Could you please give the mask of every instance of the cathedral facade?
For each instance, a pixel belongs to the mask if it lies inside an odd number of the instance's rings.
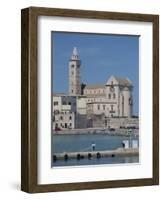
[[[133,99],[132,95],[133,87],[132,82],[127,78],[117,77],[113,76],[109,77],[106,83],[102,85],[100,84],[95,84],[91,85],[87,84],[81,84],[81,78],[80,74],[81,62],[77,49],[78,48],[74,48],[71,56],[69,62],[69,94],[53,94],[53,128],[66,129],[76,128],[99,127],[106,127],[108,123],[106,122],[113,118],[132,118],[133,103]]]

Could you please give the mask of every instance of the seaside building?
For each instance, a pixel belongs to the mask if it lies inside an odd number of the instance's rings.
[[[132,113],[133,103],[132,93],[133,87],[131,81],[127,78],[125,79],[112,76],[108,79],[108,80],[105,85],[87,85],[84,89],[84,94],[87,98],[87,110],[89,114],[95,114],[93,115],[103,114],[108,117],[125,117],[129,118],[132,117]]]
[[[71,129],[75,128],[75,124],[76,106],[76,98],[75,96],[71,96],[63,94],[56,94],[54,95],[53,96],[53,129]]]
[[[99,84],[89,85],[90,84],[81,85],[81,79],[80,74],[81,62],[76,46],[73,50],[72,55],[69,61],[69,94],[53,94],[53,129],[59,128],[62,129],[87,128],[90,127],[106,127],[110,126],[110,121],[114,121],[117,127],[121,125],[121,123],[118,123],[125,120],[120,120],[120,118],[126,118],[129,122],[132,117],[133,113],[133,99],[132,95],[133,87],[132,82],[128,78],[124,78],[112,76],[108,78],[107,82],[103,85]]]

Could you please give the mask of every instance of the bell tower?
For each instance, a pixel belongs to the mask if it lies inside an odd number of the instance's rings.
[[[80,72],[81,60],[79,59],[79,55],[76,47],[74,47],[71,58],[70,57],[69,64],[69,95],[73,96],[80,95],[81,95],[81,89],[80,76]]]

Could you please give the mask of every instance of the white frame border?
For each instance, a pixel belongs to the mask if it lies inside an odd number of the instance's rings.
[[[141,178],[152,178],[152,162],[153,158],[152,149],[152,129],[153,125],[152,116],[152,80],[153,75],[152,70],[152,22],[135,22],[112,20],[86,19],[80,18],[54,17],[50,17],[40,16],[38,19],[38,141],[38,184],[68,183],[81,182],[112,180],[138,179]],[[139,98],[140,122],[140,141],[142,145],[140,149],[141,161],[139,165],[101,165],[97,167],[95,166],[78,167],[56,168],[51,168],[51,31],[83,32],[96,33],[117,34],[140,35],[139,68]],[[147,74],[147,68],[148,70],[148,77]]]

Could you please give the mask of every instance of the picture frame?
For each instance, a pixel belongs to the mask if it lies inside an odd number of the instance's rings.
[[[78,190],[99,189],[108,188],[141,186],[158,185],[159,183],[159,16],[150,14],[125,13],[81,10],[77,10],[53,8],[30,7],[21,10],[21,190],[30,193],[63,191]],[[152,77],[152,84],[153,88],[148,88],[152,93],[152,116],[152,165],[152,177],[147,178],[145,177],[114,180],[83,181],[78,182],[78,180],[71,182],[42,184],[38,183],[39,170],[38,169],[39,165],[38,158],[39,160],[38,151],[38,141],[39,137],[38,120],[39,116],[38,99],[39,98],[38,91],[40,88],[38,79],[39,74],[38,55],[39,48],[38,35],[39,31],[38,26],[38,19],[40,16],[49,17],[59,17],[81,19],[90,20],[111,20],[114,25],[114,21],[119,21],[143,23],[147,22],[152,24]],[[148,73],[148,66],[146,66],[146,73]]]

